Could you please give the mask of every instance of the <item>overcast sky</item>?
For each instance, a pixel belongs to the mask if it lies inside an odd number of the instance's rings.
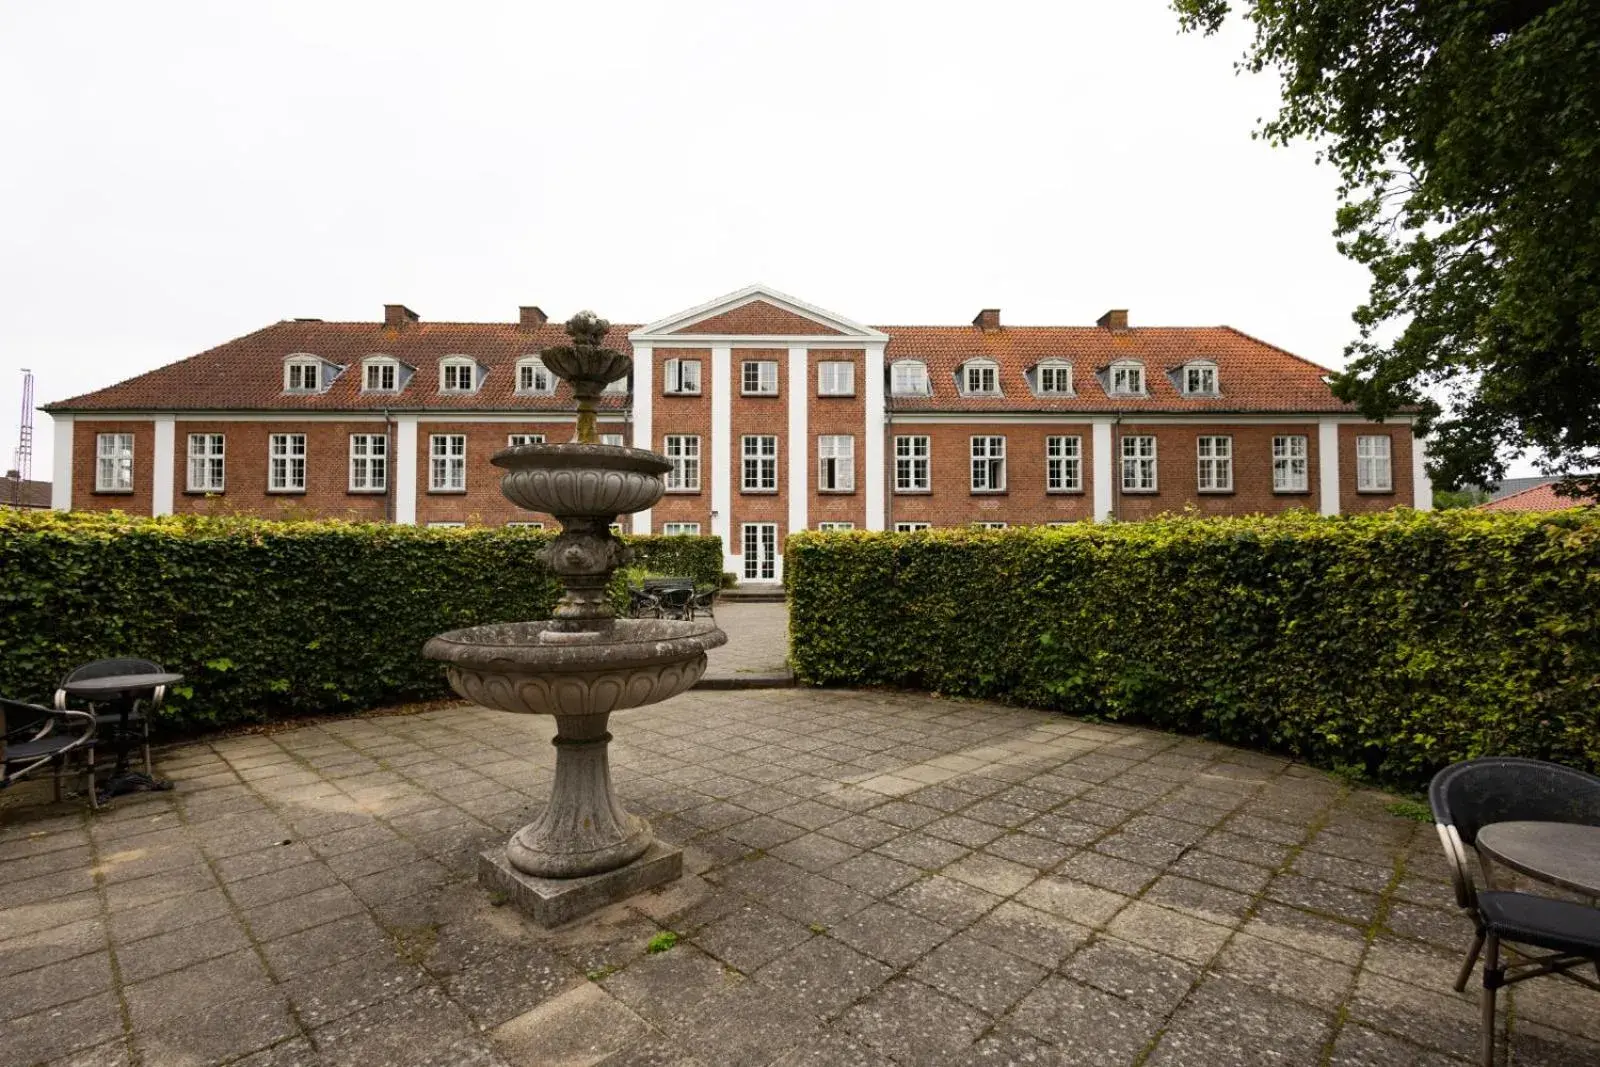
[[[1232,325],[1325,364],[1339,366],[1366,276],[1333,249],[1334,175],[1306,146],[1275,150],[1250,134],[1277,105],[1276,78],[1233,73],[1246,39],[1181,36],[1165,0],[956,3],[401,3],[0,2],[0,319],[0,458],[8,465],[16,441],[21,367],[34,369],[40,404],[102,387],[289,316],[376,321],[385,302],[405,302],[427,320],[509,321],[524,302],[560,318],[587,306],[616,321],[646,322],[758,281],[867,324],[966,323],[981,307],[1000,307],[1008,324],[1091,324],[1107,307],[1129,307],[1134,325]],[[50,477],[50,419],[38,415],[34,477]]]

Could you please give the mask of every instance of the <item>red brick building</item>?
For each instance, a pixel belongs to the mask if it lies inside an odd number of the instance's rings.
[[[1186,508],[1223,515],[1305,508],[1328,514],[1430,505],[1431,491],[1408,419],[1369,423],[1330,394],[1322,367],[1228,327],[1133,327],[1126,311],[1110,311],[1091,327],[1007,326],[997,310],[984,310],[967,326],[867,327],[758,285],[644,326],[614,326],[606,344],[634,355],[634,373],[601,402],[601,431],[613,441],[664,452],[677,462],[661,503],[632,519],[635,532],[696,532],[722,535],[731,568],[750,580],[781,579],[783,539],[800,528],[909,529],[974,523],[1019,524],[1141,518]],[[515,323],[428,323],[402,305],[388,305],[382,323],[280,322],[172,365],[44,408],[56,421],[53,507],[159,513],[200,511],[340,517],[432,524],[547,522],[549,517],[520,513],[501,497],[491,455],[520,440],[570,440],[575,425],[570,390],[550,378],[537,353],[567,338],[538,308],[524,307]]]

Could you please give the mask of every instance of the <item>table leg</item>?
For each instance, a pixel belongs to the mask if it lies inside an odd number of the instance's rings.
[[[103,803],[120,794],[143,791],[165,791],[173,788],[173,783],[169,780],[158,779],[145,773],[129,770],[130,730],[130,717],[137,700],[131,696],[118,702],[119,726],[116,748],[116,761],[113,775],[99,791],[98,802]]]

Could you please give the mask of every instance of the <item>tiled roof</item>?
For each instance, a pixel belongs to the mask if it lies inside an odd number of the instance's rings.
[[[23,508],[47,509],[51,506],[52,484],[46,481],[22,480],[5,476],[0,478],[0,507],[19,506]]]
[[[1561,494],[1557,490],[1557,483],[1553,481],[1536,485],[1501,498],[1478,505],[1479,509],[1489,511],[1507,511],[1522,512],[1553,511],[1582,506],[1593,502]]]

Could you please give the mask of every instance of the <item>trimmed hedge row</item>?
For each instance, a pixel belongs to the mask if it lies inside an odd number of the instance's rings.
[[[406,526],[194,517],[152,519],[113,515],[0,512],[0,694],[44,701],[67,670],[88,660],[115,655],[150,657],[187,678],[169,699],[163,717],[184,726],[252,721],[287,715],[358,709],[392,702],[442,697],[449,692],[439,665],[421,658],[420,647],[432,634],[465,625],[548,617],[562,589],[536,555],[553,535],[534,531],[468,528],[429,530]],[[627,537],[637,565],[661,573],[692,574],[701,584],[719,581],[723,562],[720,539],[713,537]]]
[[[1413,783],[1453,760],[1489,753],[1527,755],[1600,770],[1600,510],[1538,515],[1460,512],[1333,518],[1297,515],[983,532],[795,535],[785,554],[794,670],[808,683],[913,687],[1126,720],[1294,754],[1322,766]]]

